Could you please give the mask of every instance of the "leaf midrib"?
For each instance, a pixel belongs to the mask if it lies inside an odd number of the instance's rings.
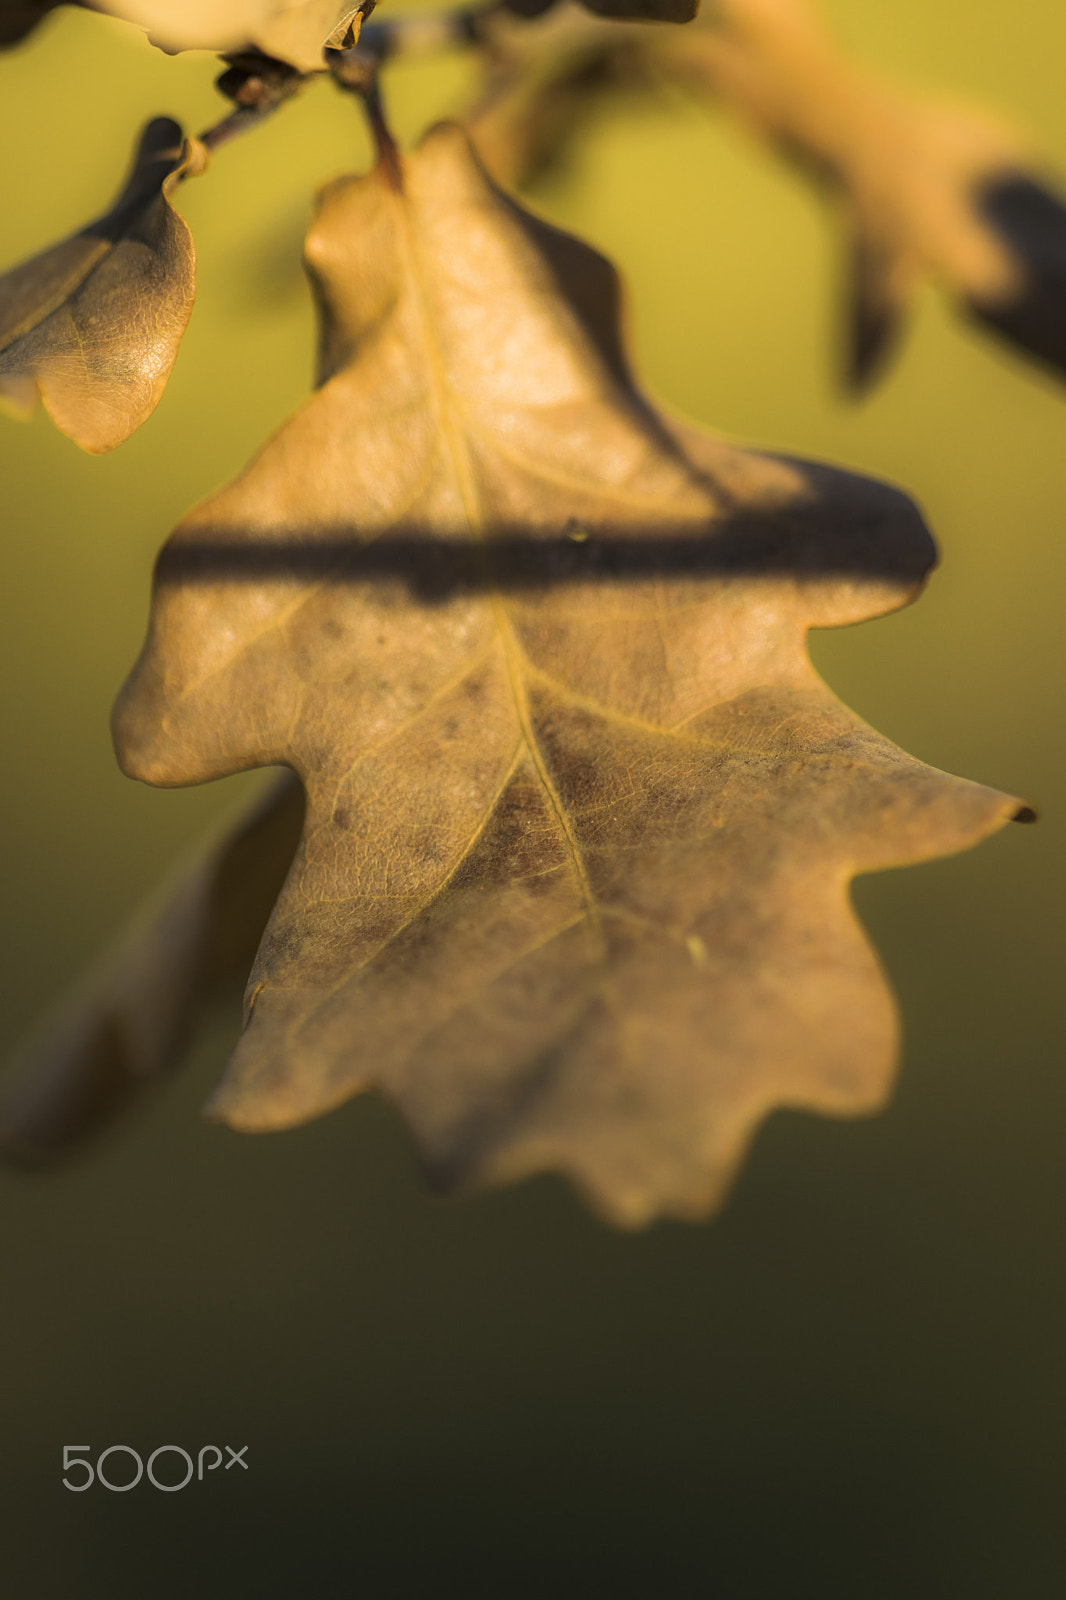
[[[486,545],[486,524],[466,442],[453,398],[425,289],[426,276],[406,197],[400,192],[395,196],[403,265],[421,331],[434,410],[470,530],[482,553]],[[579,847],[535,733],[525,687],[524,657],[502,600],[492,583],[487,585],[522,739],[568,849],[589,920],[599,938],[602,960],[606,962],[607,949],[600,912]]]

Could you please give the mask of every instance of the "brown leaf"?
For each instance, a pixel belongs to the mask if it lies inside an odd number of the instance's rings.
[[[458,129],[441,127],[409,159],[327,188],[307,248],[323,317],[321,387],[236,482],[188,516],[160,557],[147,646],[115,709],[115,741],[124,770],[153,784],[195,783],[258,765],[291,764],[308,792],[305,834],[250,976],[246,1029],[210,1113],[243,1130],[291,1127],[374,1085],[403,1111],[439,1186],[503,1181],[546,1168],[567,1172],[607,1217],[634,1225],[660,1213],[700,1215],[719,1200],[759,1121],[778,1104],[852,1115],[879,1105],[888,1089],[896,1041],[892,1002],[846,899],[850,875],[966,848],[1020,811],[1016,800],[916,763],[845,710],[815,675],[802,645],[807,626],[850,623],[903,605],[919,588],[933,551],[915,510],[900,493],[844,473],[746,452],[655,412],[631,383],[617,337],[617,278],[602,257],[525,213],[488,183]]]
[[[90,0],[95,8],[146,27],[153,42],[168,50],[205,49],[228,52],[255,49],[308,73],[325,69],[324,48],[350,48],[357,38],[362,17],[373,9],[373,0],[353,6],[349,0]]]
[[[161,117],[146,127],[128,184],[111,211],[76,234],[0,276],[0,395],[15,409],[28,413],[39,395],[56,425],[85,449],[96,454],[118,446],[151,414],[161,397],[190,315],[195,292],[195,251],[187,225],[171,205],[170,196],[183,175],[202,171],[207,156],[196,140],[183,140],[179,125]]]
[[[656,36],[650,46],[662,68],[728,103],[749,125],[839,194],[853,239],[847,377],[855,388],[867,383],[882,365],[922,277],[930,275],[991,323],[998,313],[1029,305],[1027,347],[1040,346],[1034,319],[1047,321],[1045,359],[1065,362],[1063,295],[1047,294],[1048,281],[1066,290],[1061,222],[1050,247],[1046,228],[1037,232],[1034,249],[1025,248],[1032,231],[1001,226],[986,198],[1029,173],[1031,161],[1024,139],[997,118],[966,106],[913,95],[886,84],[839,51],[805,0],[717,0],[709,27],[686,32],[683,41]],[[1003,332],[1012,333],[1009,315],[1002,319]]]
[[[8,1160],[24,1166],[40,1165],[84,1140],[120,1112],[139,1092],[157,1082],[181,1056],[196,1018],[221,994],[242,985],[298,842],[303,812],[300,785],[287,773],[236,827],[217,838],[165,888],[54,1017],[25,1044],[15,1065],[16,1089],[8,1091],[0,1110],[0,1146]]]

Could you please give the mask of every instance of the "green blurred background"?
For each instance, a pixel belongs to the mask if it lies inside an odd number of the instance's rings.
[[[1043,809],[1039,829],[1010,828],[970,856],[861,881],[856,897],[902,1000],[907,1043],[898,1093],[883,1117],[851,1125],[780,1113],[764,1128],[725,1214],[708,1226],[661,1225],[642,1237],[613,1236],[553,1180],[454,1206],[426,1198],[395,1120],[370,1099],[286,1136],[246,1138],[197,1121],[236,1025],[222,1021],[178,1078],[82,1161],[56,1176],[1,1176],[3,1585],[17,1599],[415,1594],[875,1597],[1056,1597],[1066,1592],[1063,1519],[1066,1145],[1060,919],[1066,867],[1066,775],[1062,736],[1066,392],[925,296],[902,357],[872,400],[849,409],[832,389],[841,240],[819,200],[723,119],[678,103],[627,108],[600,123],[534,203],[617,258],[629,282],[637,365],[653,392],[691,416],[745,438],[839,461],[901,482],[923,501],[942,546],[943,568],[918,606],[898,617],[813,639],[815,659],[845,701],[920,758],[1026,796]],[[199,301],[169,389],[152,421],[114,456],[88,459],[41,418],[0,431],[6,589],[3,610],[2,1043],[13,1042],[189,842],[260,780],[154,793],[118,775],[107,738],[108,706],[141,642],[152,558],[178,514],[233,473],[306,391],[313,329],[297,256],[311,188],[369,154],[355,108],[322,86],[216,162],[179,196],[200,250]],[[141,119],[166,111],[199,129],[221,114],[208,56],[163,57],[122,24],[65,9],[1,62],[3,260],[26,256],[106,207]],[[991,0],[826,0],[842,38],[889,73],[962,92],[1023,120],[1066,182],[1066,10],[1048,0],[1013,9]],[[250,1471],[221,1472],[177,1495],[64,1491],[61,1445],[249,1444]],[[473,68],[459,58],[393,69],[386,89],[404,136],[463,99]]]

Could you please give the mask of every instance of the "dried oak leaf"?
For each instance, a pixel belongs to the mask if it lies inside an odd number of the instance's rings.
[[[716,0],[709,27],[686,31],[684,40],[656,36],[649,50],[662,68],[730,104],[751,126],[839,194],[853,243],[846,376],[852,388],[864,387],[881,368],[922,278],[932,276],[959,299],[965,311],[1066,375],[1066,206],[1036,169],[1025,139],[1001,120],[967,106],[911,95],[886,84],[840,52],[805,0]]]
[[[562,1170],[616,1223],[638,1224],[657,1214],[701,1215],[719,1200],[760,1119],[781,1104],[846,1115],[876,1107],[891,1079],[895,1028],[892,1000],[846,899],[850,875],[966,848],[1019,812],[1018,801],[915,762],[844,709],[813,672],[802,643],[808,626],[845,624],[899,607],[919,589],[933,550],[913,506],[898,492],[840,472],[747,452],[661,415],[634,388],[619,345],[614,269],[591,250],[526,213],[489,183],[460,130],[439,127],[413,155],[325,190],[307,248],[323,319],[319,389],[240,478],[183,521],[159,558],[148,641],[114,712],[116,746],[125,771],[156,785],[196,783],[259,765],[290,765],[307,790],[307,826],[250,976],[245,1031],[208,1113],[244,1131],[292,1127],[375,1085],[409,1120],[431,1177],[444,1188]]]
[[[187,225],[171,204],[172,191],[183,176],[202,171],[207,157],[196,140],[184,140],[178,123],[159,117],[143,133],[129,182],[112,209],[86,229],[0,275],[0,397],[14,410],[28,414],[39,396],[56,425],[89,452],[102,453],[123,442],[155,409],[166,383],[192,309],[195,292],[195,250]]]

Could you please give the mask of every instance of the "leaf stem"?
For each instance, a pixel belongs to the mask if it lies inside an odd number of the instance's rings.
[[[369,123],[379,164],[396,190],[402,190],[402,167],[399,149],[388,125],[379,84],[380,57],[370,51],[357,49],[346,52],[330,52],[330,69],[335,81],[345,91],[357,95],[361,101]]]

